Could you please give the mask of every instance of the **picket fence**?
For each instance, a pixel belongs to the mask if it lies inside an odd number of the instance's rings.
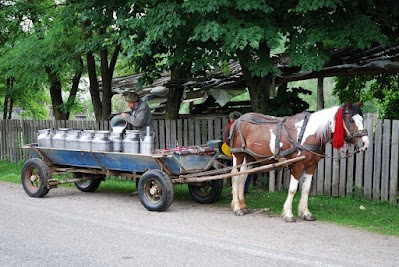
[[[312,182],[311,195],[344,196],[349,196],[353,194],[361,194],[366,199],[386,201],[393,203],[398,203],[399,124],[399,120],[381,120],[373,118],[367,118],[364,123],[368,131],[371,144],[367,151],[345,159],[343,152],[333,149],[329,143],[326,147],[326,158],[320,161]],[[15,163],[30,157],[21,149],[22,145],[36,142],[38,130],[49,128],[53,129],[65,128],[101,130],[109,130],[109,122],[88,121],[10,120],[0,120],[1,137],[0,135],[0,160],[7,160]],[[155,119],[155,123],[157,135],[157,148],[173,148],[179,146],[186,146],[206,144],[208,140],[223,139],[224,131],[229,119],[224,116],[213,116],[211,117],[198,117],[174,120]],[[259,182],[264,190],[277,191],[289,188],[290,170],[286,168],[269,172],[267,175],[258,175]]]

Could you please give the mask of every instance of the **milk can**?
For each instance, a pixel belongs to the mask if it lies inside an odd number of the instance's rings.
[[[126,130],[126,135],[123,141],[122,140],[123,148],[123,152],[128,153],[134,153],[138,154],[140,150],[140,136],[139,138],[140,131],[138,130]]]
[[[147,126],[145,135],[140,137],[140,154],[151,154],[154,152],[155,142],[155,136],[154,132],[151,132],[149,126]]]
[[[94,138],[92,140],[91,145],[91,149],[94,151],[111,151],[111,142],[109,138],[110,131],[106,131],[105,130],[101,131],[96,131]]]
[[[81,150],[85,150],[89,151],[92,150],[91,145],[92,140],[94,137],[96,131],[94,130],[84,130],[81,134],[79,140],[79,149]]]
[[[41,129],[43,130],[39,130],[38,133],[37,142],[39,147],[46,147],[51,148],[52,144],[52,134],[51,129]]]
[[[123,150],[122,144],[123,138],[122,132],[112,132],[110,136],[110,138],[112,145],[112,151],[117,152],[122,152]]]
[[[67,132],[68,134],[69,129],[67,128],[60,128],[56,130],[55,134],[52,138],[52,147],[55,148],[60,149],[64,149],[65,147],[65,139]]]
[[[79,143],[79,139],[81,134],[81,130],[69,130],[65,138],[65,148],[75,150],[80,149]]]

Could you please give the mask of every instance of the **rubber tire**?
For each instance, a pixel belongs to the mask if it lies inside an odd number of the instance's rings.
[[[49,191],[48,185],[48,181],[51,177],[51,173],[50,169],[46,163],[42,159],[38,158],[33,158],[26,161],[23,166],[21,172],[21,182],[26,193],[31,197],[35,197],[40,198],[45,196]],[[35,174],[39,176],[39,180],[38,184],[34,184],[31,180],[32,175]]]
[[[138,185],[138,195],[140,200],[142,204],[147,210],[152,211],[164,211],[168,209],[173,201],[174,195],[174,190],[172,181],[168,175],[164,172],[160,170],[149,170],[142,175],[139,180]],[[159,187],[160,192],[160,196],[155,196],[151,193],[151,189],[155,189],[154,185],[155,186]]]
[[[221,180],[217,180],[207,181],[202,183],[202,186],[192,185],[193,184],[188,184],[189,191],[192,198],[192,199],[198,203],[203,204],[208,204],[216,202],[219,198],[222,192],[223,188],[223,179],[219,179]]]
[[[74,183],[77,188],[81,191],[84,192],[95,192],[98,188],[100,186],[101,182],[104,178],[103,174],[102,176],[101,174],[101,178],[96,179],[92,180],[87,180],[83,182],[76,182]],[[73,177],[76,178],[82,178],[84,174],[80,173],[73,173]]]

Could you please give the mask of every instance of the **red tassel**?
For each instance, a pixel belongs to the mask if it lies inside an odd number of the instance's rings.
[[[335,127],[333,139],[333,147],[337,149],[338,149],[342,148],[345,142],[344,140],[344,136],[343,113],[343,109],[342,107],[338,109],[335,120]]]

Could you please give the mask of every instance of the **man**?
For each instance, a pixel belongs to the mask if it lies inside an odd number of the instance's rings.
[[[131,92],[124,97],[128,104],[128,106],[131,110],[131,112],[124,112],[120,114],[126,121],[132,125],[134,130],[140,130],[140,132],[146,132],[147,126],[150,126],[150,131],[154,131],[154,126],[152,117],[150,109],[148,105],[143,101],[139,97],[136,92]]]

